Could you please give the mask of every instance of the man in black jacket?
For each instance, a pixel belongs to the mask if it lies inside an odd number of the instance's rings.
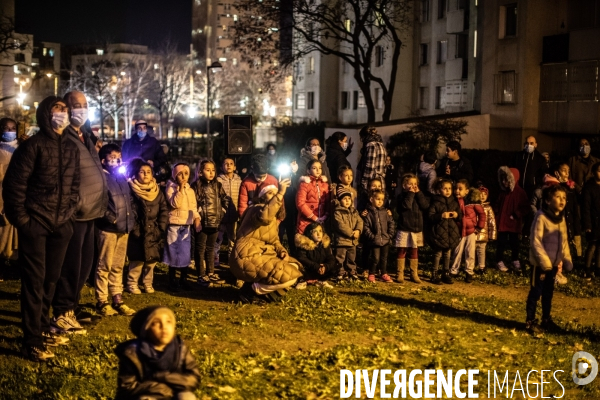
[[[537,149],[537,142],[535,136],[529,136],[525,139],[524,148],[516,156],[512,166],[513,167],[519,170],[520,176],[519,184],[525,191],[530,199],[537,185],[541,185],[543,182],[543,177],[547,170],[546,165],[546,160]]]
[[[84,125],[88,118],[88,103],[84,94],[77,91],[66,93],[64,100],[69,107],[70,119],[70,125],[64,132],[64,138],[70,140],[78,147],[80,156],[80,176],[79,201],[73,225],[74,233],[70,241],[62,268],[61,275],[52,304],[54,317],[51,322],[53,327],[62,332],[82,332],[83,328],[77,320],[76,309],[78,305],[80,293],[92,269],[95,249],[95,220],[104,216],[108,201],[108,196],[106,186],[106,178],[95,146],[92,139],[93,134],[85,129]],[[84,315],[80,314],[79,319]]]
[[[45,347],[66,343],[67,339],[50,333],[49,309],[60,274],[67,248],[73,232],[72,220],[76,212],[79,198],[80,174],[79,151],[76,145],[65,137],[65,128],[69,125],[68,109],[65,103],[57,97],[51,96],[39,103],[36,116],[40,131],[17,148],[10,162],[3,184],[3,195],[6,218],[17,228],[19,237],[19,260],[21,272],[21,308],[24,339],[23,354],[34,360],[45,360],[55,355]]]
[[[438,178],[448,179],[455,183],[460,180],[465,179],[471,183],[473,179],[473,170],[470,161],[466,158],[460,156],[461,148],[461,144],[457,141],[449,141],[446,146],[446,157],[440,161],[437,173]]]

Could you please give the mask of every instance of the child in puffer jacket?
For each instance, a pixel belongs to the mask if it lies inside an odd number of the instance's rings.
[[[486,265],[486,247],[488,242],[491,241],[496,240],[497,235],[496,220],[493,209],[488,201],[489,190],[481,184],[478,189],[479,193],[479,202],[477,199],[477,195],[473,192],[471,193],[470,200],[474,203],[478,201],[481,205],[486,215],[486,225],[476,236],[476,264],[480,272],[484,272]]]
[[[424,245],[423,234],[424,227],[423,218],[423,212],[427,210],[430,204],[429,200],[419,188],[419,182],[417,178],[414,174],[407,174],[402,177],[402,191],[398,197],[397,206],[397,211],[399,215],[398,222],[398,231],[396,235],[395,246],[398,247],[397,270],[397,283],[404,283],[404,272],[407,253],[408,255],[412,281],[417,284],[422,283],[418,276],[418,247]]]
[[[505,272],[509,270],[503,262],[504,252],[509,245],[511,250],[512,267],[517,272],[521,270],[519,259],[519,235],[522,231],[523,221],[530,211],[529,201],[526,192],[518,184],[520,176],[519,171],[515,168],[510,168],[503,166],[498,169],[498,178],[501,191],[498,197],[494,211],[497,218],[498,237],[496,257],[497,267],[500,271]]]
[[[166,193],[167,202],[170,207],[169,218],[169,224],[167,230],[167,239],[164,251],[163,262],[169,266],[169,283],[171,290],[178,291],[180,285],[176,280],[177,271],[181,270],[180,280],[182,284],[185,284],[187,277],[187,269],[191,262],[191,233],[190,228],[192,224],[197,232],[201,231],[200,217],[194,191],[189,185],[190,169],[189,165],[185,163],[178,163],[173,167],[172,174],[172,179],[167,182]]]
[[[465,283],[472,283],[474,272],[476,241],[476,237],[486,224],[486,214],[479,202],[480,196],[478,189],[470,189],[469,183],[466,179],[462,179],[457,182],[455,193],[457,199],[463,216],[460,223],[461,235],[461,239],[458,245],[454,250],[454,261],[451,270],[451,274],[456,278],[461,264],[463,251],[465,255],[465,268],[466,274]],[[471,204],[467,197],[470,191],[476,200]]]
[[[566,190],[560,184],[543,189],[544,208],[536,213],[531,229],[530,238],[530,261],[533,266],[531,277],[530,291],[527,299],[526,310],[527,315],[526,326],[527,330],[533,334],[543,333],[543,330],[556,330],[557,326],[551,319],[551,310],[554,287],[555,275],[563,270],[570,271],[573,267],[568,241],[567,228],[563,213],[566,203]],[[536,314],[537,302],[541,297],[542,303],[542,319],[541,326],[537,325]]]
[[[301,263],[305,270],[304,277],[305,281],[296,285],[296,289],[305,289],[307,284],[314,284],[322,287],[333,288],[327,281],[335,272],[335,260],[330,245],[331,241],[329,236],[325,234],[321,225],[316,222],[312,222],[306,227],[303,234],[296,234],[295,238],[295,242],[297,249],[297,254],[296,259]]]
[[[393,281],[387,273],[387,261],[390,243],[395,231],[395,225],[392,217],[384,206],[385,198],[384,192],[380,190],[376,190],[371,193],[370,200],[370,204],[366,207],[367,214],[364,218],[363,242],[364,246],[373,256],[373,261],[370,265],[368,278],[369,282],[375,282],[375,273],[379,270],[380,274],[380,278],[383,282],[390,283]]]
[[[329,185],[326,178],[322,173],[322,169],[321,162],[317,160],[311,160],[307,165],[307,176],[301,176],[296,198],[296,205],[298,210],[297,229],[297,233],[302,234],[307,226],[312,222],[324,223],[328,217],[328,211],[330,206]]]
[[[363,221],[358,212],[353,205],[352,193],[344,187],[338,184],[337,191],[337,205],[334,210],[333,227],[335,253],[339,281],[347,277],[351,279],[358,279],[356,267],[356,247],[363,229]]]
[[[453,280],[450,274],[450,259],[452,250],[459,244],[461,237],[461,233],[459,229],[459,222],[462,218],[462,213],[457,200],[452,194],[452,182],[445,179],[438,182],[437,190],[440,194],[432,197],[428,215],[431,225],[428,240],[434,251],[434,258],[433,273],[431,282],[435,284],[439,284],[443,282],[447,284],[453,284]],[[442,277],[440,278],[439,267],[442,256],[444,264]]]

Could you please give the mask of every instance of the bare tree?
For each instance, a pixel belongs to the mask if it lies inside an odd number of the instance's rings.
[[[131,134],[132,124],[133,119],[136,117],[138,109],[140,105],[140,98],[144,92],[146,93],[151,84],[153,68],[153,59],[148,57],[140,57],[127,64],[129,65],[122,78],[121,90],[123,99],[122,115],[124,120],[124,137],[129,138]]]
[[[289,64],[298,62],[311,53],[318,52],[324,55],[333,55],[346,62],[353,71],[354,78],[363,93],[367,110],[369,122],[375,122],[376,99],[371,91],[372,84],[378,85],[381,89],[384,109],[382,119],[388,121],[391,115],[400,51],[403,46],[403,38],[411,32],[414,20],[413,0],[289,0],[289,11],[282,13],[281,6],[282,2],[275,0],[240,0],[239,7],[256,17],[242,20],[238,29],[247,35],[246,46],[259,48],[265,46],[265,41],[273,40],[272,36],[266,34],[266,29],[271,29],[278,20],[282,31],[293,29],[293,44],[291,49],[280,48],[282,52],[290,56],[283,61]],[[390,69],[375,69],[376,63],[387,57],[391,59]]]

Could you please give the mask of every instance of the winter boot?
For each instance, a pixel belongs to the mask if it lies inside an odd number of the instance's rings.
[[[419,284],[422,282],[419,278],[418,273],[418,259],[410,259],[409,262],[411,273],[411,279],[414,283]]]
[[[169,267],[168,280],[169,278],[169,288],[170,290],[175,292],[179,291],[179,284],[177,281],[177,269],[179,268]]]
[[[397,259],[397,273],[396,282],[400,283],[404,283],[404,277],[405,263],[406,259],[404,258],[401,258]]]
[[[434,268],[432,272],[431,283],[434,284],[441,284],[442,282],[439,269],[435,268]]]

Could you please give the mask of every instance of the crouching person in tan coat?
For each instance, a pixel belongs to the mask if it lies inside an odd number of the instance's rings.
[[[568,241],[567,229],[563,211],[566,205],[566,189],[558,184],[544,189],[543,194],[544,207],[538,211],[532,224],[530,236],[531,243],[530,248],[530,261],[533,266],[531,278],[531,285],[526,305],[527,319],[527,330],[533,334],[543,333],[544,330],[553,330],[558,327],[553,323],[550,315],[556,274],[564,271],[570,271],[573,267]],[[542,303],[542,322],[540,327],[537,323],[536,314],[537,302],[541,297]]]
[[[291,182],[288,178],[279,183],[279,188],[273,185],[266,186],[259,192],[259,198],[243,215],[237,233],[236,242],[232,253],[231,270],[236,278],[245,282],[241,295],[242,300],[248,302],[256,302],[275,301],[281,299],[289,288],[295,284],[298,278],[302,276],[302,266],[297,260],[289,256],[286,250],[279,241],[277,220],[283,219],[282,212],[283,197]]]

